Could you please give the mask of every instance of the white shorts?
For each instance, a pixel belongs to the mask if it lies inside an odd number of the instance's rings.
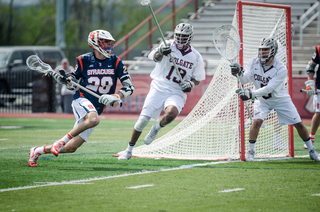
[[[313,102],[314,108],[314,112],[320,112],[320,106],[319,108],[320,102],[320,93],[316,94],[318,95],[313,95]]]
[[[140,115],[144,115],[150,117],[154,120],[158,120],[159,117],[162,110],[166,108],[167,106],[172,105],[176,107],[180,113],[184,106],[186,101],[186,98],[180,95],[174,95],[171,93],[161,92],[152,87],[152,84],[151,86],[148,95],[147,95]]]
[[[301,122],[301,118],[297,110],[290,97],[286,98],[284,98],[279,101],[275,101],[269,102],[260,98],[254,102],[254,119],[260,119],[264,120],[273,108],[277,113],[277,114],[280,125],[292,125]]]
[[[74,125],[74,127],[78,125],[80,123],[84,121],[84,117],[90,112],[97,112],[94,106],[88,99],[84,98],[79,98],[77,99],[72,101],[72,107],[74,115],[75,115],[76,121]],[[87,142],[88,138],[93,131],[94,131],[95,127],[88,129],[79,134],[79,136]]]

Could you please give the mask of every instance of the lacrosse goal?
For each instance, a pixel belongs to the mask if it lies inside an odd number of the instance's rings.
[[[240,159],[245,160],[245,153],[248,149],[248,141],[250,122],[249,116],[247,112],[235,91],[238,86],[237,79],[231,75],[230,68],[230,62],[222,58],[221,59],[212,80],[202,97],[194,108],[184,120],[171,131],[156,140],[151,144],[147,146],[143,145],[133,149],[133,156],[149,158],[173,158],[177,159],[210,160]],[[292,87],[291,70],[291,6],[238,1],[232,24],[238,29],[241,40],[241,48],[238,60],[241,65],[246,65],[250,58],[257,56],[258,51],[257,48],[259,42],[262,38],[271,36],[277,39],[280,46],[277,56],[287,65],[288,71],[288,81],[287,86],[291,94]],[[256,152],[255,158],[278,157],[293,156],[293,131],[292,126],[279,126],[275,110],[271,112],[264,122],[264,126],[260,131],[255,148]],[[248,105],[252,113],[253,107],[252,103],[248,101]],[[252,84],[247,84],[245,88],[253,88]]]

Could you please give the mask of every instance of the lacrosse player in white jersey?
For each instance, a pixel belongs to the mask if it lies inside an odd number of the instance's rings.
[[[320,162],[320,158],[309,137],[308,130],[302,122],[297,110],[293,103],[289,94],[285,86],[285,82],[287,75],[287,69],[285,65],[275,57],[277,52],[278,46],[276,41],[272,38],[264,38],[260,43],[258,50],[258,56],[250,59],[244,70],[239,63],[230,64],[232,76],[239,75],[241,80],[242,84],[253,82],[256,90],[246,89],[239,89],[235,92],[239,93],[240,97],[243,101],[251,100],[255,100],[254,105],[254,113],[253,115],[254,121],[250,129],[249,138],[249,150],[246,156],[246,161],[254,161],[254,157],[255,153],[254,149],[260,128],[264,120],[272,109],[276,110],[280,125],[289,124],[294,126],[297,130],[299,135],[303,140],[308,148],[309,154],[311,159]]]
[[[151,130],[144,139],[144,143],[148,145],[154,140],[160,129],[171,123],[176,118],[183,108],[186,102],[187,97],[186,93],[188,93],[205,78],[204,62],[202,57],[196,49],[190,45],[190,43],[193,37],[193,27],[187,23],[179,23],[174,30],[174,39],[166,41],[166,43],[161,43],[158,48],[153,49],[150,53],[148,57],[150,60],[154,60],[156,63],[155,67],[150,76],[151,76],[152,80],[149,92],[146,98],[140,115],[134,127],[131,138],[125,153],[119,156],[118,160],[127,160],[131,158],[133,148],[141,134],[144,128],[149,122],[151,118],[157,120],[163,108],[164,110],[164,114],[161,120],[152,126]],[[181,82],[175,70],[175,66],[171,60],[170,53],[181,75],[183,82]]]

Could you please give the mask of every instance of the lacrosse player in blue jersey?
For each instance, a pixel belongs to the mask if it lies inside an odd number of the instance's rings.
[[[313,100],[313,104],[315,113],[314,114],[312,118],[311,124],[311,128],[309,136],[312,141],[313,144],[315,140],[315,135],[319,127],[320,123],[320,93],[316,93],[318,92],[316,91],[320,89],[320,66],[318,66],[317,70],[315,70],[318,63],[319,65],[320,63],[320,47],[318,44],[315,48],[315,51],[311,59],[306,66],[307,80],[305,83],[306,87],[306,93],[309,95],[314,97]],[[307,145],[304,145],[304,148],[307,149]],[[315,81],[314,79],[314,75],[316,76]]]
[[[52,145],[48,146],[36,147],[31,148],[29,152],[30,156],[29,163],[29,167],[36,167],[39,156],[47,153],[51,153],[57,156],[61,153],[74,153],[88,138],[100,121],[99,116],[108,104],[112,106],[117,102],[122,106],[122,99],[132,95],[134,88],[131,79],[126,67],[118,57],[112,53],[114,47],[115,40],[109,32],[104,30],[95,30],[90,33],[88,37],[88,45],[94,49],[93,52],[84,54],[77,57],[77,64],[73,73],[67,78],[70,80],[78,81],[80,85],[100,95],[99,99],[94,96],[79,89],[75,92],[73,99],[72,106],[76,121],[73,129]],[[64,77],[54,72],[52,76],[58,83],[66,85],[68,89],[76,89],[72,84],[67,82]],[[122,83],[123,87],[116,93],[117,78]]]

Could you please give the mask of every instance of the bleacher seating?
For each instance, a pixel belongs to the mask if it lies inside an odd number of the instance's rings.
[[[183,19],[180,22],[190,22],[194,27],[195,35],[192,44],[202,55],[205,61],[207,73],[207,75],[213,75],[216,68],[220,60],[220,56],[216,50],[212,42],[212,34],[215,28],[225,24],[231,24],[236,6],[237,0],[217,0],[213,1],[206,1],[201,8],[199,8],[200,13],[196,14],[197,19],[190,18],[196,16],[193,14],[188,14],[189,18]],[[306,77],[305,71],[306,63],[310,60],[316,45],[320,44],[320,37],[317,33],[317,22],[315,21],[311,22],[303,31],[303,46],[299,47],[300,16],[308,10],[311,6],[317,2],[317,0],[255,0],[254,2],[259,2],[275,4],[290,5],[291,7],[291,18],[295,31],[293,39],[292,56],[293,62],[292,64],[294,77]],[[149,51],[143,51],[143,56],[135,58],[135,61],[127,62],[130,65],[129,68],[135,70],[134,72],[141,74],[147,74],[151,72],[154,66],[154,63],[145,58]],[[168,39],[172,38],[174,32],[167,32],[166,34]],[[311,13],[310,16],[314,14],[315,13]],[[155,46],[159,44],[154,44]]]

